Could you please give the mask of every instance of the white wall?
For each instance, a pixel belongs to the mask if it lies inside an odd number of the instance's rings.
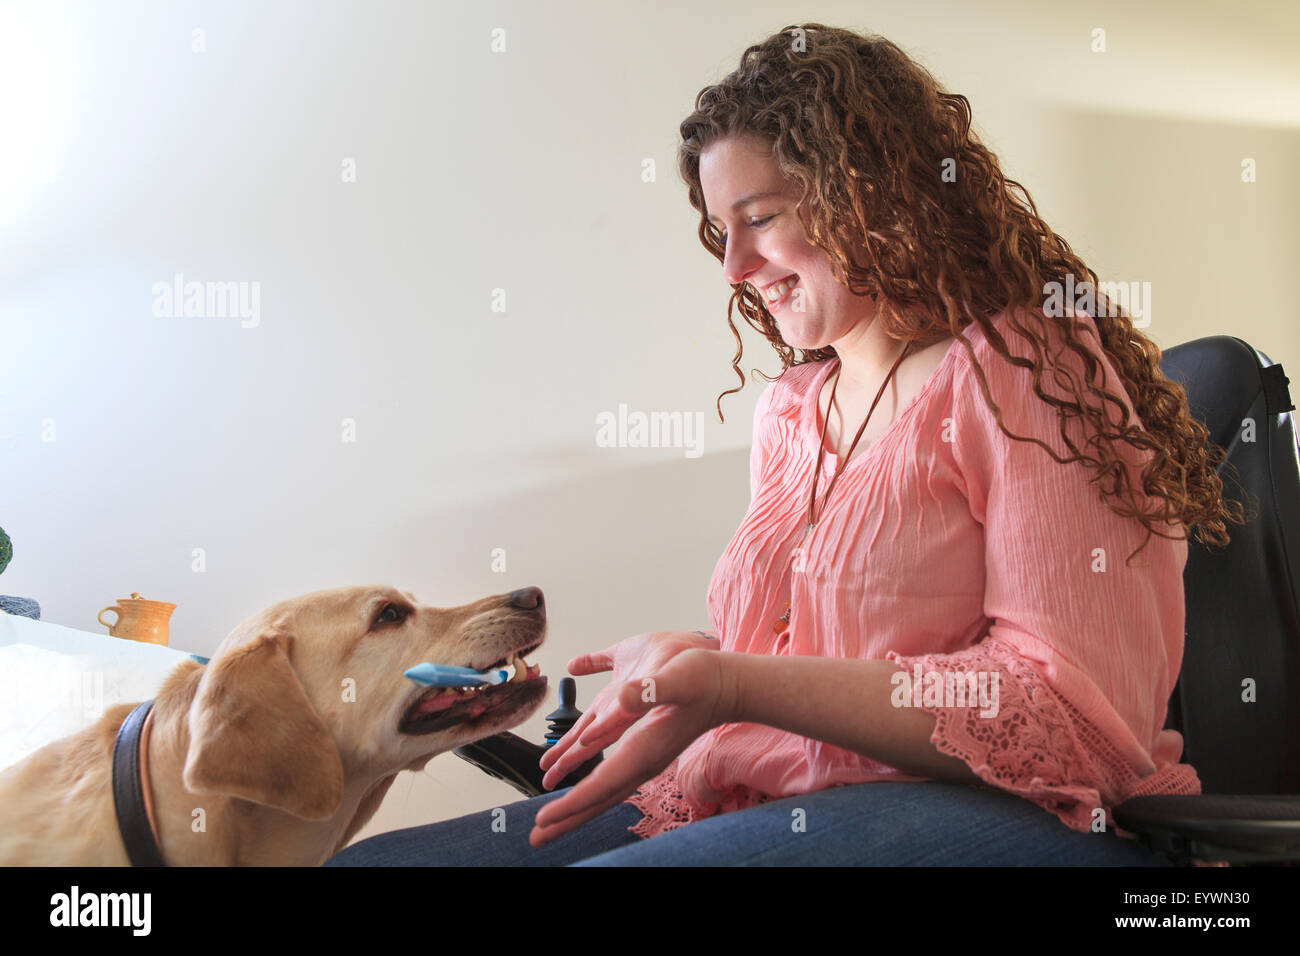
[[[557,680],[570,656],[645,630],[701,627],[711,569],[748,504],[748,442],[758,380],[714,412],[716,394],[734,385],[721,270],[695,240],[696,219],[674,168],[677,128],[699,90],[734,68],[742,48],[789,24],[809,19],[889,36],[972,101],[976,127],[1038,202],[1040,211],[1102,277],[1153,283],[1153,337],[1162,347],[1221,331],[1241,336],[1296,371],[1300,346],[1290,287],[1300,247],[1300,72],[1296,5],[1264,2],[1040,5],[1028,2],[861,4],[712,3],[4,3],[0,17],[0,523],[16,542],[0,591],[38,598],[47,620],[94,631],[96,610],[133,591],[176,603],[171,645],[206,654],[248,613],[293,594],[343,584],[390,582],[444,606],[536,583],[547,591],[552,639],[537,659]],[[367,833],[455,816],[515,799],[515,792],[449,755],[400,780]],[[623,403],[633,410],[702,413],[705,451],[596,447],[594,417]],[[259,319],[155,317],[152,286],[179,273],[189,280],[259,283]],[[748,333],[745,368],[780,368],[760,337]],[[1258,183],[1240,182],[1240,161],[1257,159]],[[1107,53],[1089,51],[1094,27],[1106,29]],[[507,573],[490,570],[491,549],[505,548]],[[506,53],[490,52],[493,29],[505,30]],[[355,419],[356,442],[341,441],[342,420]],[[641,181],[644,159],[657,163],[657,182]],[[492,311],[494,288],[506,289],[506,312]],[[356,160],[357,182],[341,181],[346,159]],[[207,52],[192,52],[193,30],[203,29]],[[584,705],[602,681],[579,681]],[[193,549],[204,549],[206,572],[193,571]],[[541,714],[520,730],[540,739]]]

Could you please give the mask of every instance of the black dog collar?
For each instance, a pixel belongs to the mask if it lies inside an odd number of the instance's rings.
[[[112,787],[119,830],[132,866],[166,866],[154,837],[145,805],[140,770],[140,744],[143,727],[154,702],[152,699],[140,704],[129,714],[117,732],[114,745],[112,765]]]

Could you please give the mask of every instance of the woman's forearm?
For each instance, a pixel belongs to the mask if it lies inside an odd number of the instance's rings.
[[[963,761],[940,753],[930,742],[936,718],[915,706],[895,706],[891,701],[896,686],[891,678],[901,668],[889,661],[721,652],[720,662],[734,683],[739,714],[735,721],[760,723],[837,746],[892,766],[910,775],[969,782],[980,780]]]

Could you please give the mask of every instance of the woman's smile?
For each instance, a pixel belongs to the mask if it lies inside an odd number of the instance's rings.
[[[769,312],[775,314],[783,309],[792,295],[794,290],[798,285],[799,280],[797,275],[793,275],[769,286],[763,291],[765,301]]]

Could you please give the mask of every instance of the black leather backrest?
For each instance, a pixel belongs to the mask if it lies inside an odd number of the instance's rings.
[[[1184,578],[1187,604],[1185,653],[1178,685],[1171,701],[1166,726],[1179,730],[1186,740],[1183,759],[1197,769],[1205,793],[1300,793],[1300,464],[1287,381],[1281,367],[1239,338],[1217,335],[1164,349],[1161,364],[1165,374],[1185,387],[1192,415],[1206,424],[1212,440],[1229,453],[1220,470],[1225,497],[1244,502],[1248,517],[1255,508],[1259,514],[1243,526],[1228,524],[1231,544],[1217,551],[1191,540]],[[1255,702],[1243,701],[1245,680],[1253,681]],[[1253,442],[1244,424],[1254,421]]]

